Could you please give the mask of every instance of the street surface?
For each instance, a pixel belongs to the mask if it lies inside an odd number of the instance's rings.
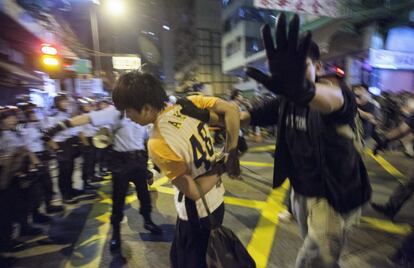
[[[111,235],[110,229],[111,191],[110,177],[102,183],[96,199],[85,198],[76,204],[67,206],[64,214],[55,216],[50,227],[44,229],[50,237],[42,236],[29,240],[26,250],[8,254],[19,258],[14,267],[89,267],[169,267],[169,250],[173,235],[176,216],[173,200],[173,189],[165,177],[159,176],[151,189],[154,209],[153,220],[163,228],[164,234],[160,236],[151,235],[142,227],[143,221],[138,212],[139,205],[132,184],[126,202],[125,218],[122,224],[122,255],[110,255],[108,244]],[[273,160],[269,152],[272,148],[271,143],[250,143],[250,151],[241,159],[243,181],[235,181],[225,177],[224,181],[226,189],[226,210],[224,225],[231,228],[241,240],[255,259],[258,267],[293,267],[297,253],[302,243],[296,222],[279,222],[277,214],[284,210],[288,186],[287,181],[281,188],[272,190],[271,186],[273,167]],[[341,258],[341,267],[390,267],[385,258],[392,255],[411,228],[409,224],[414,224],[414,202],[409,201],[393,223],[373,211],[369,206],[365,207],[360,225],[350,235],[346,248]],[[410,166],[414,165],[414,160],[397,153],[392,152],[376,157],[367,151],[365,158],[374,190],[373,201],[384,202],[400,181],[404,180]],[[81,184],[79,166],[76,172],[76,187],[80,188]]]

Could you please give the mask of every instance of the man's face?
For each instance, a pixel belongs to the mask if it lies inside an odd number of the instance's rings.
[[[150,124],[154,122],[157,116],[157,112],[153,108],[148,105],[144,105],[140,112],[139,111],[133,108],[127,108],[126,111],[126,116],[132,120],[134,122],[139,124],[143,126]]]
[[[4,129],[12,129],[16,127],[18,121],[17,120],[17,116],[13,115],[10,115],[3,119],[2,124]]]
[[[61,100],[58,104],[59,108],[64,111],[66,111],[68,109],[69,105],[69,101],[65,99]]]

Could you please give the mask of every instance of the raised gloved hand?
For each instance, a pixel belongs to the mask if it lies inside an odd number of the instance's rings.
[[[383,137],[378,137],[376,140],[377,143],[376,144],[374,147],[373,152],[374,155],[377,155],[379,151],[383,151],[387,149],[388,147],[389,142],[390,142],[387,138]]]
[[[237,148],[233,149],[231,149],[228,153],[227,158],[225,163],[226,169],[226,171],[230,177],[230,178],[235,179],[239,178],[241,173],[240,168],[239,156]]]
[[[267,23],[262,29],[262,37],[268,61],[270,75],[265,74],[259,70],[251,67],[247,67],[246,74],[265,86],[270,91],[278,95],[282,95],[292,101],[301,105],[307,105],[313,98],[315,94],[315,88],[313,83],[309,82],[306,78],[306,71],[307,67],[306,60],[311,42],[311,34],[308,32],[298,45],[299,31],[299,16],[295,14],[289,25],[289,33],[286,32],[286,19],[284,13],[280,13],[276,29],[276,48],[272,38],[270,26]]]
[[[177,104],[181,105],[182,109],[181,108],[181,113],[199,120],[205,123],[209,123],[210,119],[210,114],[208,110],[206,109],[202,109],[198,108],[195,104],[188,99],[184,97],[185,98],[179,98],[176,103]]]
[[[56,134],[68,128],[72,127],[71,123],[69,119],[62,121],[57,124],[53,127],[46,129],[43,133],[42,140],[46,142],[50,141]]]

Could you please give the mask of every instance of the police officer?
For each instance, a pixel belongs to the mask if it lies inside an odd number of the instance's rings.
[[[31,170],[34,170],[39,163],[39,161],[35,155],[27,149],[27,144],[22,133],[18,127],[18,121],[17,117],[18,111],[17,107],[5,107],[0,110],[0,172],[0,212],[1,216],[0,225],[0,246],[7,248],[10,244],[10,238],[12,223],[15,222],[19,223],[21,227],[21,235],[37,235],[42,233],[42,229],[31,226],[28,222],[28,217],[31,203],[34,201],[30,199],[32,190],[31,186],[33,185],[32,181]]]
[[[110,242],[110,250],[115,251],[119,250],[121,245],[120,232],[120,223],[123,217],[123,210],[125,202],[125,198],[128,188],[129,182],[132,181],[135,185],[138,198],[140,202],[140,213],[144,219],[144,228],[154,234],[159,234],[163,231],[153,223],[151,216],[152,206],[147,184],[147,180],[152,174],[147,168],[148,155],[145,146],[148,135],[147,128],[133,122],[127,118],[111,104],[105,109],[78,116],[60,123],[47,131],[48,135],[52,136],[63,129],[67,130],[72,127],[84,125],[90,123],[95,126],[110,125],[114,137],[111,155],[111,161],[110,168],[112,172],[113,192],[112,199],[113,203],[111,221],[113,229],[112,238]]]
[[[63,211],[63,206],[52,205],[52,199],[54,194],[53,187],[53,183],[50,174],[48,163],[50,155],[46,148],[43,140],[41,139],[43,135],[42,131],[46,126],[44,119],[39,119],[38,114],[34,109],[25,109],[24,111],[27,121],[25,126],[22,130],[24,133],[28,149],[36,155],[40,161],[40,165],[38,167],[38,174],[37,174],[39,186],[41,193],[41,198],[45,203],[45,208],[47,213],[55,213]],[[38,210],[40,202],[33,212],[33,221],[41,223],[47,221],[47,219],[44,215],[40,214]]]
[[[82,155],[83,159],[82,168],[82,177],[84,190],[92,190],[98,188],[95,186],[89,183],[94,181],[95,167],[96,155],[95,157],[96,152],[94,147],[92,143],[92,139],[96,132],[99,129],[91,124],[87,124],[79,127],[79,132],[80,130],[79,136],[82,146]],[[93,109],[93,100],[85,98],[79,99],[80,109],[82,113],[90,113]]]
[[[58,163],[58,172],[59,170],[58,183],[59,189],[62,195],[63,203],[72,204],[77,202],[76,197],[84,193],[82,190],[74,189],[72,185],[72,177],[74,169],[75,150],[75,146],[77,146],[78,138],[77,139],[78,131],[77,127],[62,131],[54,136],[52,140],[48,142],[49,146],[56,151]],[[68,111],[69,107],[69,98],[65,95],[59,95],[54,98],[54,105],[57,110],[56,114],[50,119],[50,127],[58,123],[71,117]]]

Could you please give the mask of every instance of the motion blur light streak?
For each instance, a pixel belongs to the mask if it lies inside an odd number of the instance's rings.
[[[124,13],[125,9],[125,8],[124,4],[122,0],[108,0],[106,4],[107,10],[109,13],[114,15],[118,16]]]

